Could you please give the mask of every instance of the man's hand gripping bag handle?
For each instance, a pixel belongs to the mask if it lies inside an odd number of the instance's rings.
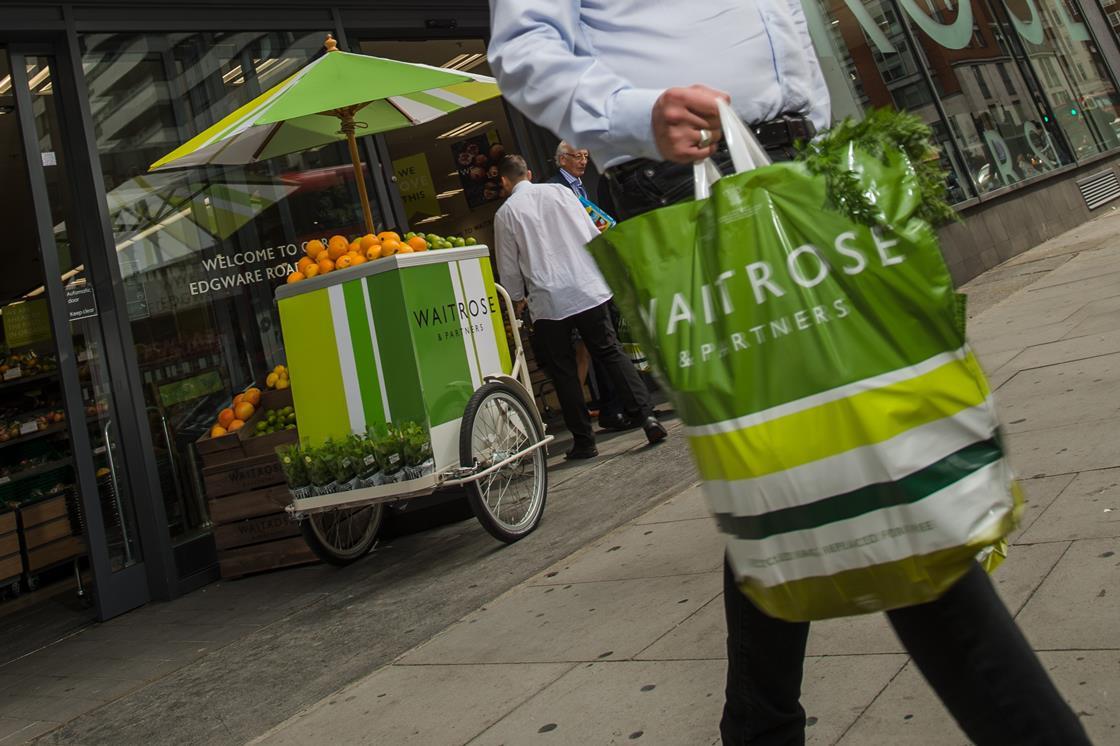
[[[718,103],[723,137],[727,144],[736,175],[771,164],[771,160],[750,129],[733,110],[728,102],[721,99]],[[704,199],[710,196],[711,185],[720,178],[720,172],[710,158],[694,163],[694,186],[696,199]]]

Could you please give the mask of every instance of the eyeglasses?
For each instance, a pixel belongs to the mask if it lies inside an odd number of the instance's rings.
[[[570,158],[574,159],[578,161],[589,161],[589,154],[585,151],[577,153],[575,152],[562,153],[561,157]]]

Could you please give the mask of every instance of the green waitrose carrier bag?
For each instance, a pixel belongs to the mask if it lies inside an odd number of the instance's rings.
[[[626,220],[597,238],[589,247],[683,421],[710,505],[727,540],[727,555],[744,592],[769,615],[789,620],[814,620],[931,602],[949,588],[982,553],[992,557],[1016,521],[1021,499],[1003,452],[989,385],[965,339],[951,280],[930,225],[914,217],[920,203],[916,172],[901,151],[881,159],[850,149],[846,163],[881,214],[876,229],[856,222],[830,206],[825,181],[800,163],[771,164],[749,131],[725,105],[723,126],[737,174],[722,179],[710,161],[696,166],[697,199]]]

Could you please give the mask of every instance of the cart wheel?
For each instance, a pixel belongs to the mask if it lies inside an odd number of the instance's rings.
[[[323,561],[338,566],[349,565],[368,553],[374,543],[384,517],[384,504],[335,510],[311,515],[300,523],[302,535],[310,548]]]
[[[542,447],[488,475],[465,485],[468,497],[476,516],[485,529],[501,542],[512,543],[528,535],[537,527],[543,514],[547,490],[547,464]],[[508,384],[501,382],[489,382],[476,391],[467,404],[460,428],[460,457],[462,466],[486,468],[543,439],[544,434],[521,393]]]

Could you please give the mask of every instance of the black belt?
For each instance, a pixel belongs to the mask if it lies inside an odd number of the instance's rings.
[[[755,134],[761,146],[766,149],[789,147],[800,141],[810,140],[817,133],[814,124],[805,116],[783,115],[783,116],[754,125],[750,127]],[[638,158],[608,169],[613,177],[620,178],[636,170],[649,166],[651,162],[646,159]],[[717,153],[727,153],[726,140],[721,139],[717,147]]]

